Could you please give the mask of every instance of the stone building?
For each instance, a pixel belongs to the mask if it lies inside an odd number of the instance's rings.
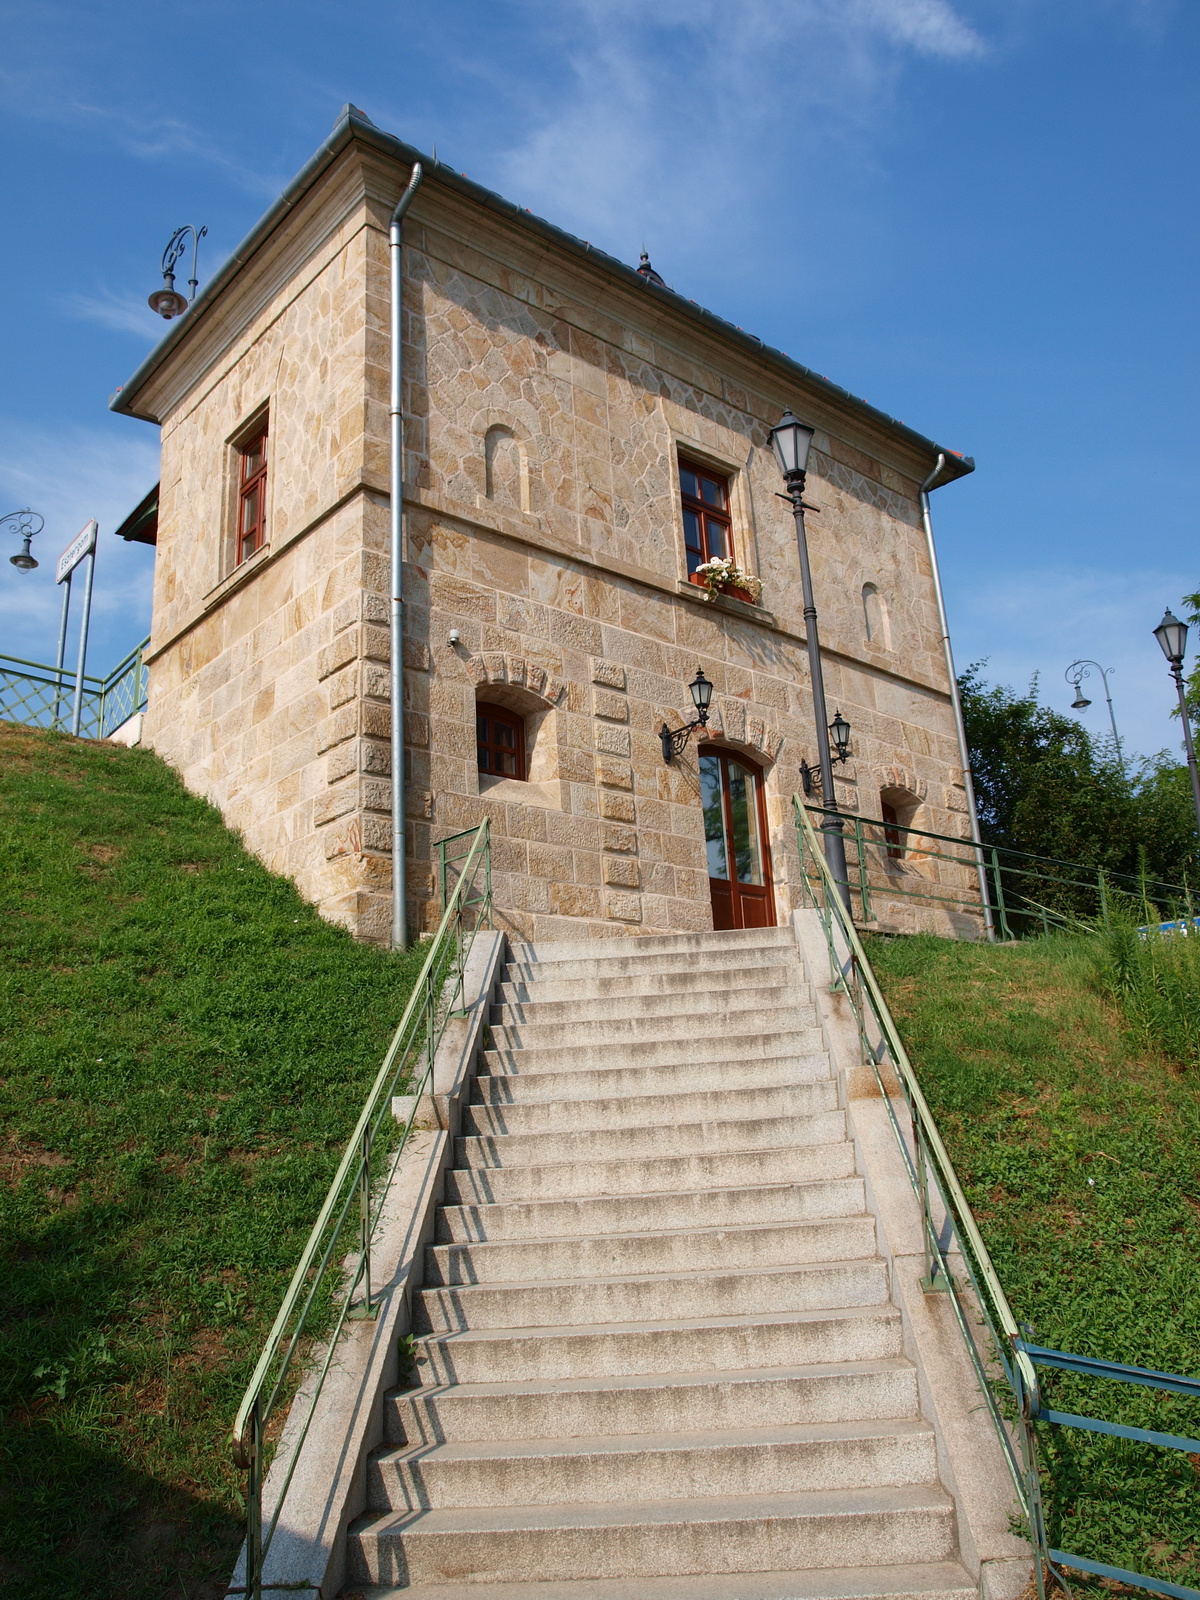
[[[847,810],[966,838],[969,818],[918,488],[942,453],[936,445],[664,286],[430,161],[405,225],[406,609],[405,683],[410,927],[435,924],[434,843],[491,816],[494,894],[500,925],[538,939],[705,929],[718,920],[781,922],[799,895],[791,807],[803,760],[816,761],[795,534],[767,433],[787,405],[816,428],[809,475],[810,537],[828,699],[852,724],[852,757],[837,770],[838,800]],[[270,868],[290,875],[322,912],[367,939],[386,940],[390,921],[388,582],[388,220],[418,154],[348,106],[325,144],[116,397],[115,410],[163,425],[147,742],[216,805]],[[693,716],[688,684],[699,666],[715,686],[709,730],[666,765],[658,733]],[[700,558],[723,552],[762,581],[758,602],[707,593],[689,576]],[[747,882],[721,886],[722,826]],[[879,914],[888,927],[935,915],[901,902]],[[943,483],[971,471],[972,463],[947,453]]]

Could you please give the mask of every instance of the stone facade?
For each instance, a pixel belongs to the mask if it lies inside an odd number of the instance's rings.
[[[692,718],[688,683],[700,665],[715,687],[708,737],[751,757],[764,772],[777,913],[781,920],[799,893],[790,800],[815,753],[795,535],[766,433],[788,403],[816,427],[808,485],[810,543],[829,699],[853,724],[853,758],[838,770],[839,803],[873,817],[890,795],[909,824],[965,838],[965,801],[918,492],[937,447],[619,265],[436,167],[419,190],[406,224],[404,330],[406,440],[405,697],[412,928],[436,923],[433,844],[490,816],[497,918],[519,936],[556,939],[711,927],[695,739],[676,764],[664,765],[657,730]],[[121,393],[116,409],[162,422],[162,482],[146,740],[326,914],[368,939],[385,940],[390,921],[387,364],[387,224],[413,154],[351,114],[285,199]],[[681,453],[729,477],[736,558],[763,581],[760,604],[705,596],[686,581],[677,465]],[[270,422],[267,544],[241,566],[233,564],[236,443],[265,410]],[[525,719],[529,781],[480,777],[475,758],[475,704],[480,697]],[[883,925],[944,925],[944,915],[907,901]],[[969,874],[938,868],[969,893]]]

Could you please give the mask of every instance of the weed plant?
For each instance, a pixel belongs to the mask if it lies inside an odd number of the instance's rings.
[[[1200,1093],[1200,985],[1200,930],[1188,916],[1181,929],[1161,933],[1153,924],[1159,920],[1152,909],[1110,904],[1099,928],[1098,953],[1103,982],[1126,1015],[1137,1036],[1147,1047],[1160,1049],[1167,1057],[1197,1072],[1196,1083]]]
[[[1009,947],[957,943],[925,936],[870,943],[870,954],[1014,1311],[1040,1345],[1191,1376],[1200,1375],[1200,1080],[1178,1053],[1153,1047],[1143,1026],[1131,1028],[1117,1004],[1114,971],[1141,973],[1147,960],[1122,938],[1109,946],[1094,936],[1052,935]],[[1039,1439],[1051,1546],[1193,1588],[1200,1584],[1200,1457],[1066,1428],[1043,1428]],[[1200,1439],[1200,1405],[1157,1391],[1042,1371],[1048,1404],[1056,1409]],[[1115,1587],[1072,1572],[1072,1585],[1099,1595]],[[1157,1043],[1191,1039],[1179,1030],[1154,1034]]]
[[[397,956],[353,942],[250,856],[209,805],[190,795],[154,755],[0,725],[0,1532],[0,1580],[29,1600],[197,1600],[222,1594],[242,1533],[241,1483],[228,1450],[231,1420],[321,1199],[425,953]]]

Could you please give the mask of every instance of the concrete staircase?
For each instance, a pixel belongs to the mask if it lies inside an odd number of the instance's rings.
[[[903,1353],[901,1325],[801,964],[789,929],[518,947],[508,964],[481,1072],[466,1113],[415,1312],[416,1386],[388,1396],[386,1444],[368,1462],[368,1512],[350,1531],[350,1591],[414,1600],[849,1600],[882,1595],[968,1600],[979,1592],[959,1560],[954,1503],[939,1480],[934,1431],[919,1411],[916,1370]]]

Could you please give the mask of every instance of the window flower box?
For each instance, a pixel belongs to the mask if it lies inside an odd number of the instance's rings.
[[[731,558],[715,558],[700,565],[690,575],[691,581],[704,589],[706,600],[711,602],[719,593],[750,604],[759,604],[762,588],[760,580],[740,568]]]

